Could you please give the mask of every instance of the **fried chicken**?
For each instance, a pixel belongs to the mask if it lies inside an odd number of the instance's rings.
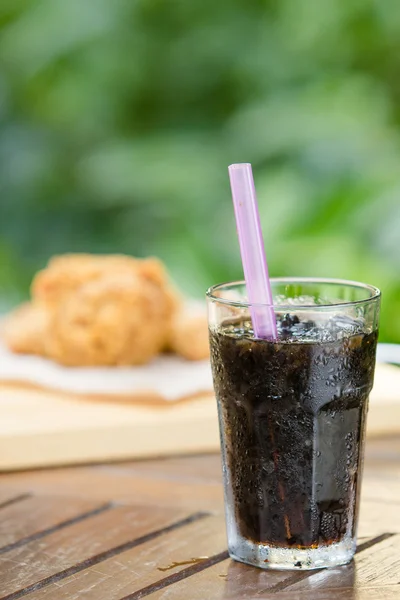
[[[100,256],[84,254],[71,254],[53,258],[45,269],[36,274],[31,287],[32,302],[21,307],[11,314],[5,325],[5,340],[12,351],[43,355],[62,364],[72,366],[121,365],[132,365],[145,364],[159,353],[167,348],[190,360],[198,360],[208,357],[207,325],[205,316],[185,312],[180,294],[173,288],[163,264],[157,258],[137,259],[121,255]]]
[[[161,261],[155,258],[137,259],[123,255],[66,254],[52,258],[46,268],[38,272],[34,278],[31,288],[32,299],[50,306],[55,305],[82,285],[110,273],[135,273],[155,283],[171,296],[171,300],[177,301],[177,293],[172,291],[167,273]]]
[[[45,351],[44,346],[48,332],[49,318],[49,314],[47,310],[40,305],[28,302],[22,305],[12,312],[5,320],[3,328],[3,335],[6,343],[12,351],[18,353],[44,355]]]
[[[132,365],[145,364],[160,352],[166,341],[166,324],[170,310],[167,299],[159,288],[132,272],[112,274],[87,282],[81,286],[54,310],[51,319],[51,334],[47,339],[45,350],[46,354],[62,364],[73,366],[120,365]]]
[[[209,350],[208,327],[206,314],[201,313],[198,311],[182,310],[175,315],[172,320],[168,338],[168,349],[191,361],[203,360],[209,357]]]

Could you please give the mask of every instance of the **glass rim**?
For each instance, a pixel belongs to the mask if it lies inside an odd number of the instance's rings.
[[[358,300],[326,304],[286,304],[272,305],[276,310],[292,310],[311,309],[316,310],[320,309],[360,305],[371,302],[380,298],[381,292],[377,287],[359,282],[351,280],[328,278],[298,277],[274,277],[270,279],[271,283],[285,283],[292,284],[300,283],[338,285],[349,287],[355,287],[370,293],[368,297]],[[213,285],[208,288],[206,292],[206,297],[213,301],[226,305],[240,308],[261,307],[271,307],[270,304],[262,303],[252,303],[244,301],[238,301],[220,297],[215,295],[216,292],[229,286],[245,286],[245,280],[237,280]]]

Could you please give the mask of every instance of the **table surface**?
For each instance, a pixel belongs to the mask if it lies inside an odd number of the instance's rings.
[[[331,570],[286,572],[261,570],[231,561],[227,555],[219,455],[206,455],[34,471],[0,475],[0,600],[14,600],[25,597],[29,600],[137,600],[141,598],[189,600],[272,598],[327,600],[390,600],[400,597],[400,437],[369,441],[367,445],[359,533],[359,543],[355,561],[347,566]]]

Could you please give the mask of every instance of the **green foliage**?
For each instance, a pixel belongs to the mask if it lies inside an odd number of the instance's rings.
[[[8,303],[27,294],[29,277],[51,254],[68,251],[123,252],[139,255],[158,254],[168,263],[177,281],[190,293],[200,295],[211,283],[242,277],[227,176],[229,162],[253,162],[271,273],[341,277],[362,280],[380,286],[384,294],[381,340],[400,341],[400,4],[395,0],[166,0],[0,0],[0,284]]]

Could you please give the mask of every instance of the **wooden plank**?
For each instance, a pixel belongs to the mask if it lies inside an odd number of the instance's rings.
[[[0,508],[1,510],[11,504],[16,503],[30,496],[25,492],[20,489],[14,489],[2,487],[0,490]]]
[[[292,573],[288,571],[276,571],[259,569],[228,559],[205,570],[164,587],[149,594],[148,598],[152,600],[164,600],[168,599],[181,600],[187,599],[194,600],[227,600],[263,598],[265,594],[272,594],[275,587],[290,579]],[[128,600],[136,600],[135,595]]]
[[[0,577],[2,597],[32,586],[63,571],[70,575],[111,556],[116,555],[137,544],[143,536],[155,537],[166,528],[179,525],[187,519],[187,515],[179,511],[133,507],[117,507],[57,531],[37,541],[35,540],[4,554],[0,555]]]
[[[311,596],[301,596],[297,594],[273,591],[292,577],[290,572],[271,571],[258,569],[229,560],[227,560],[198,574],[159,590],[147,596],[148,600],[199,600],[248,600],[268,598],[289,598],[293,600],[305,600]],[[328,595],[325,600],[334,600],[336,596]],[[343,596],[348,600],[354,596]],[[136,600],[135,595],[128,600]]]
[[[399,571],[395,571],[398,566],[398,561],[394,561],[386,552],[384,556],[385,563],[389,566],[387,572],[376,561],[376,557],[381,558],[384,550],[379,548],[376,555],[365,557],[364,569],[361,565],[363,560],[356,560],[356,564],[346,566],[349,575],[344,577],[341,569],[325,570],[309,577],[298,584],[291,586],[284,591],[290,593],[292,598],[296,596],[296,592],[303,592],[305,597],[312,593],[313,595],[321,590],[325,591],[330,590],[333,599],[337,593],[340,598],[340,592],[343,590],[357,589],[357,599],[361,592],[370,589],[374,590],[378,597],[377,591],[387,588],[391,591],[397,590],[397,597],[400,597]],[[367,597],[376,597],[372,595]]]
[[[277,600],[368,600],[398,600],[400,596],[399,585],[381,588],[363,588],[353,587],[337,589],[320,589],[314,590],[308,595],[302,592],[284,592],[274,595],[262,595],[258,596],[253,600],[270,600],[276,597]],[[169,598],[169,600],[187,600],[182,596],[165,596],[163,599]],[[148,597],[148,600],[160,600],[154,595]],[[233,597],[229,600],[239,600],[239,597]],[[215,600],[212,596],[208,600]]]
[[[163,506],[182,507],[192,510],[214,510],[223,511],[223,494],[221,482],[211,480],[207,481],[203,478],[196,480],[184,477],[180,479],[168,475],[168,464],[158,476],[156,472],[151,476],[145,472],[134,473],[124,467],[108,468],[85,467],[47,470],[8,474],[2,476],[3,481],[17,489],[26,490],[39,494],[48,495],[59,495],[64,497],[75,496],[87,497],[102,501],[117,500],[124,503],[132,503],[153,506],[159,506],[161,498]]]
[[[362,485],[362,500],[373,500],[384,503],[385,505],[389,503],[400,503],[400,468],[397,476],[397,471],[393,472],[389,476],[383,472],[379,478],[376,473],[371,477],[368,472],[365,473]]]
[[[367,441],[365,452],[365,459],[367,464],[372,467],[375,463],[382,464],[382,463],[387,467],[393,464],[399,468],[400,464],[400,435],[391,436],[389,435],[385,435],[381,438],[372,439]]]
[[[178,362],[173,370],[162,368],[162,373],[168,372],[166,386],[181,376],[185,379],[184,370],[190,368],[189,383],[194,379],[199,382],[191,391],[179,393],[177,402],[167,402],[157,393],[136,391],[125,396],[124,402],[118,394],[103,395],[100,403],[98,394],[92,395],[90,401],[86,395],[41,387],[34,383],[38,368],[37,357],[29,358],[7,354],[2,357],[17,363],[16,371],[23,375],[23,381],[11,380],[4,371],[0,383],[0,405],[2,417],[0,424],[0,469],[4,471],[64,464],[76,464],[182,453],[193,453],[201,451],[217,451],[219,444],[217,413],[209,367],[203,363],[193,364]],[[400,398],[397,391],[400,378],[400,369],[386,365],[378,365],[376,374],[374,391],[371,395],[368,437],[399,432],[400,424]],[[35,361],[31,375],[32,383],[25,382],[27,362]],[[51,381],[58,381],[62,374],[53,372],[57,367],[49,364],[45,367],[53,371]],[[70,378],[78,376],[75,371],[62,376]],[[102,369],[95,379],[104,377],[106,373]],[[82,389],[82,379],[77,388]],[[85,377],[79,371],[78,377]],[[114,375],[121,376],[116,370]],[[133,396],[136,402],[130,402]]]
[[[217,555],[226,553],[226,538],[224,521],[219,517],[209,517],[197,521],[163,535],[120,554],[61,581],[56,582],[29,595],[29,600],[91,600],[102,598],[109,600],[118,600],[126,596],[155,585],[160,581],[186,573],[187,569],[200,569]]]
[[[258,570],[223,559],[224,545],[213,547],[211,542],[225,539],[225,529],[222,515],[205,527],[207,518],[173,531],[167,531],[140,546],[113,549],[126,539],[128,544],[136,539],[134,521],[145,521],[147,517],[127,517],[121,510],[136,511],[130,507],[111,509],[116,518],[108,518],[105,513],[46,535],[0,556],[10,562],[0,561],[0,597],[12,593],[24,588],[29,597],[66,600],[72,598],[119,600],[124,597],[134,600],[139,597],[139,589],[147,588],[146,598],[197,599],[198,588],[208,600],[223,598],[270,597],[270,592],[280,598],[298,598],[296,588],[278,588],[281,582],[286,583],[287,573],[277,573],[277,580],[271,581],[271,572]],[[158,509],[159,505],[188,507],[192,510],[208,508],[218,511],[222,509],[219,456],[180,457],[97,467],[83,467],[1,475],[0,481],[16,494],[25,494],[27,490],[54,495],[61,504],[92,500],[94,507],[115,497],[130,504],[145,500],[151,514],[188,515],[187,509],[180,513]],[[398,510],[400,502],[400,462],[395,461],[391,448],[397,449],[397,439],[387,444],[382,440],[372,443],[365,472],[361,513],[360,536],[377,535],[385,531],[398,532]],[[383,555],[376,560],[378,546],[365,550],[357,558],[357,576],[354,582],[345,579],[341,568],[341,588],[331,588],[325,578],[324,590],[313,584],[312,600],[330,600],[354,598],[390,600],[400,597],[398,581],[393,584],[392,573],[400,570],[397,562],[392,569],[391,560],[399,554],[398,536],[381,542]],[[166,571],[157,570],[175,562],[182,562],[208,555],[210,563],[183,564]],[[46,584],[35,593],[31,588],[39,578]],[[146,545],[147,558],[138,558],[137,552]],[[359,562],[364,587],[359,587],[358,566]],[[235,590],[247,590],[248,596],[235,596]],[[202,538],[207,542],[207,551],[200,552]],[[263,585],[267,574],[266,587],[261,587],[256,579],[260,578]],[[10,591],[3,592],[4,577]],[[154,524],[152,518],[147,524],[151,531]],[[368,553],[368,559],[364,564],[359,561]],[[304,579],[292,585],[306,585]],[[337,580],[330,571],[330,581]],[[169,540],[165,547],[160,540]],[[153,592],[157,585],[165,586]],[[90,595],[93,587],[97,595]],[[387,464],[385,456],[392,457]],[[21,509],[27,500],[21,500]],[[65,588],[65,595],[58,594]],[[265,588],[269,594],[263,597]]]
[[[96,467],[82,467],[9,474],[2,475],[2,481],[13,487],[16,494],[28,492],[46,495],[76,496],[93,498],[101,502],[116,500],[125,503],[147,504],[153,506],[159,505],[159,500],[162,496],[164,506],[183,507],[193,510],[206,510],[223,511],[223,498],[222,485],[215,470],[208,480],[205,474],[197,476],[196,468],[202,461],[194,462],[190,475],[190,461],[184,460],[184,473],[179,475],[179,463],[170,470],[169,461],[145,462],[139,469],[123,465]],[[393,478],[371,478],[366,471],[362,488],[362,511],[366,501],[400,504],[400,481]],[[363,535],[373,534],[377,531],[375,527],[371,530],[364,530]],[[146,464],[150,469],[146,472]]]
[[[396,583],[399,578],[397,541],[394,545],[392,538],[375,543],[373,539],[365,544],[366,548],[359,553],[354,563],[335,569],[327,569],[319,571],[280,572],[276,571],[265,571],[227,560],[199,573],[160,589],[148,595],[149,600],[183,600],[189,598],[193,600],[217,600],[228,599],[233,600],[277,597],[298,600],[306,598],[333,600],[339,598],[351,600],[357,592],[357,599],[365,596],[360,595],[362,586],[369,585],[379,591],[382,584],[388,587],[388,595],[377,593],[376,598],[389,599],[400,597],[400,586]],[[376,560],[376,554],[385,561],[383,572]],[[124,600],[135,600],[141,596],[132,595]],[[364,599],[375,597],[367,594]],[[372,544],[368,549],[368,543]]]
[[[373,536],[378,535],[383,532],[400,533],[400,519],[399,515],[400,509],[400,503],[379,501],[372,501],[363,499],[360,506],[359,529],[358,528],[359,535],[364,536],[368,535]]]
[[[291,572],[261,570],[228,559],[205,570],[149,594],[148,598],[154,600],[168,599],[213,600],[225,600],[262,598],[260,591],[265,589],[265,594],[279,584],[290,578]],[[124,600],[137,600],[134,595]]]
[[[398,591],[400,598],[400,560],[399,556],[400,544],[400,536],[392,536],[385,539],[373,538],[363,551],[357,553],[353,563],[336,569],[327,569],[312,573],[287,587],[285,591],[302,591],[310,593],[319,590],[346,588],[357,587],[357,589],[366,587],[399,586]]]
[[[222,505],[222,498],[219,453],[215,455],[161,459],[102,466],[97,469],[85,467],[64,470],[54,469],[36,472],[2,474],[1,479],[2,483],[14,487],[18,493],[27,489],[43,494],[61,493],[76,495],[88,495],[105,501],[110,498],[110,486],[115,486],[115,498],[125,501],[131,501],[132,490],[136,490],[137,486],[132,481],[137,477],[138,482],[150,479],[187,482],[186,490],[181,488],[178,499],[174,493],[164,489],[163,494],[166,501],[172,504],[183,501],[183,505],[200,507],[197,498],[205,503],[206,508],[216,506],[220,509]],[[363,485],[363,497],[374,499],[384,497],[400,500],[400,454],[398,463],[394,459],[386,463],[385,456],[390,453],[391,443],[387,446],[385,440],[371,440],[367,445],[368,450]],[[208,488],[201,491],[201,485],[197,485],[195,496],[192,492],[191,483],[201,484],[203,480]],[[151,489],[148,489],[143,498],[144,503],[150,501]],[[384,460],[373,459],[380,453]],[[394,453],[397,454],[397,445],[394,444]],[[398,438],[389,438],[396,443]]]
[[[390,434],[399,435],[400,411],[400,396],[399,392],[400,386],[400,368],[391,365],[377,363],[375,374],[374,387],[370,395],[369,412],[367,422],[367,437],[376,436],[384,436]]]
[[[62,394],[27,386],[20,388],[0,382],[0,403],[2,418],[0,425],[0,470],[5,471],[69,464],[77,464],[181,453],[216,451],[219,446],[218,422],[215,398],[209,393],[198,394],[178,402],[143,402],[135,404],[113,402],[111,397],[105,402],[97,402],[69,394]]]
[[[213,454],[203,454],[187,456],[171,457],[166,457],[143,461],[134,461],[110,465],[103,465],[96,467],[101,471],[118,469],[135,475],[144,473],[146,477],[153,477],[159,479],[166,479],[173,481],[201,482],[222,484],[222,470],[220,452]]]
[[[197,574],[150,593],[146,598],[153,600],[162,600],[166,599],[175,600],[211,600],[220,600],[227,599],[231,600],[232,596],[228,594],[228,588],[227,575],[233,562],[229,558]],[[252,590],[251,596],[245,595],[240,596],[244,600],[255,597]],[[242,594],[245,588],[242,584],[239,588]],[[264,573],[260,569],[259,573]],[[276,572],[278,578],[280,574]],[[256,571],[256,569],[251,570]]]
[[[241,586],[237,587],[235,581],[224,576],[220,567],[226,567],[224,562],[184,581],[185,587],[180,582],[146,596],[147,600],[251,600],[270,600],[274,598],[281,600],[384,600],[398,600],[400,596],[400,589],[398,585],[393,586],[370,588],[359,588],[357,585],[345,588],[312,589],[305,593],[293,591],[274,593],[263,587],[258,589],[255,585],[246,589]],[[131,596],[128,600],[137,600],[141,596]]]
[[[400,598],[400,535],[396,535],[371,548],[358,556],[356,564],[357,568],[357,584],[362,587],[372,587],[398,585],[398,592]]]
[[[55,527],[60,528],[68,525],[77,519],[82,520],[96,512],[106,509],[107,505],[100,506],[98,501],[71,498],[66,501],[59,498],[41,496],[41,497],[28,496],[18,502],[14,502],[3,508],[0,514],[0,553],[4,552],[4,547],[31,536],[35,536]]]
[[[365,474],[368,478],[375,478],[378,480],[390,480],[395,479],[400,480],[400,458],[396,461],[392,455],[392,459],[384,459],[386,458],[379,459],[376,458],[371,461],[371,457],[366,463]]]

